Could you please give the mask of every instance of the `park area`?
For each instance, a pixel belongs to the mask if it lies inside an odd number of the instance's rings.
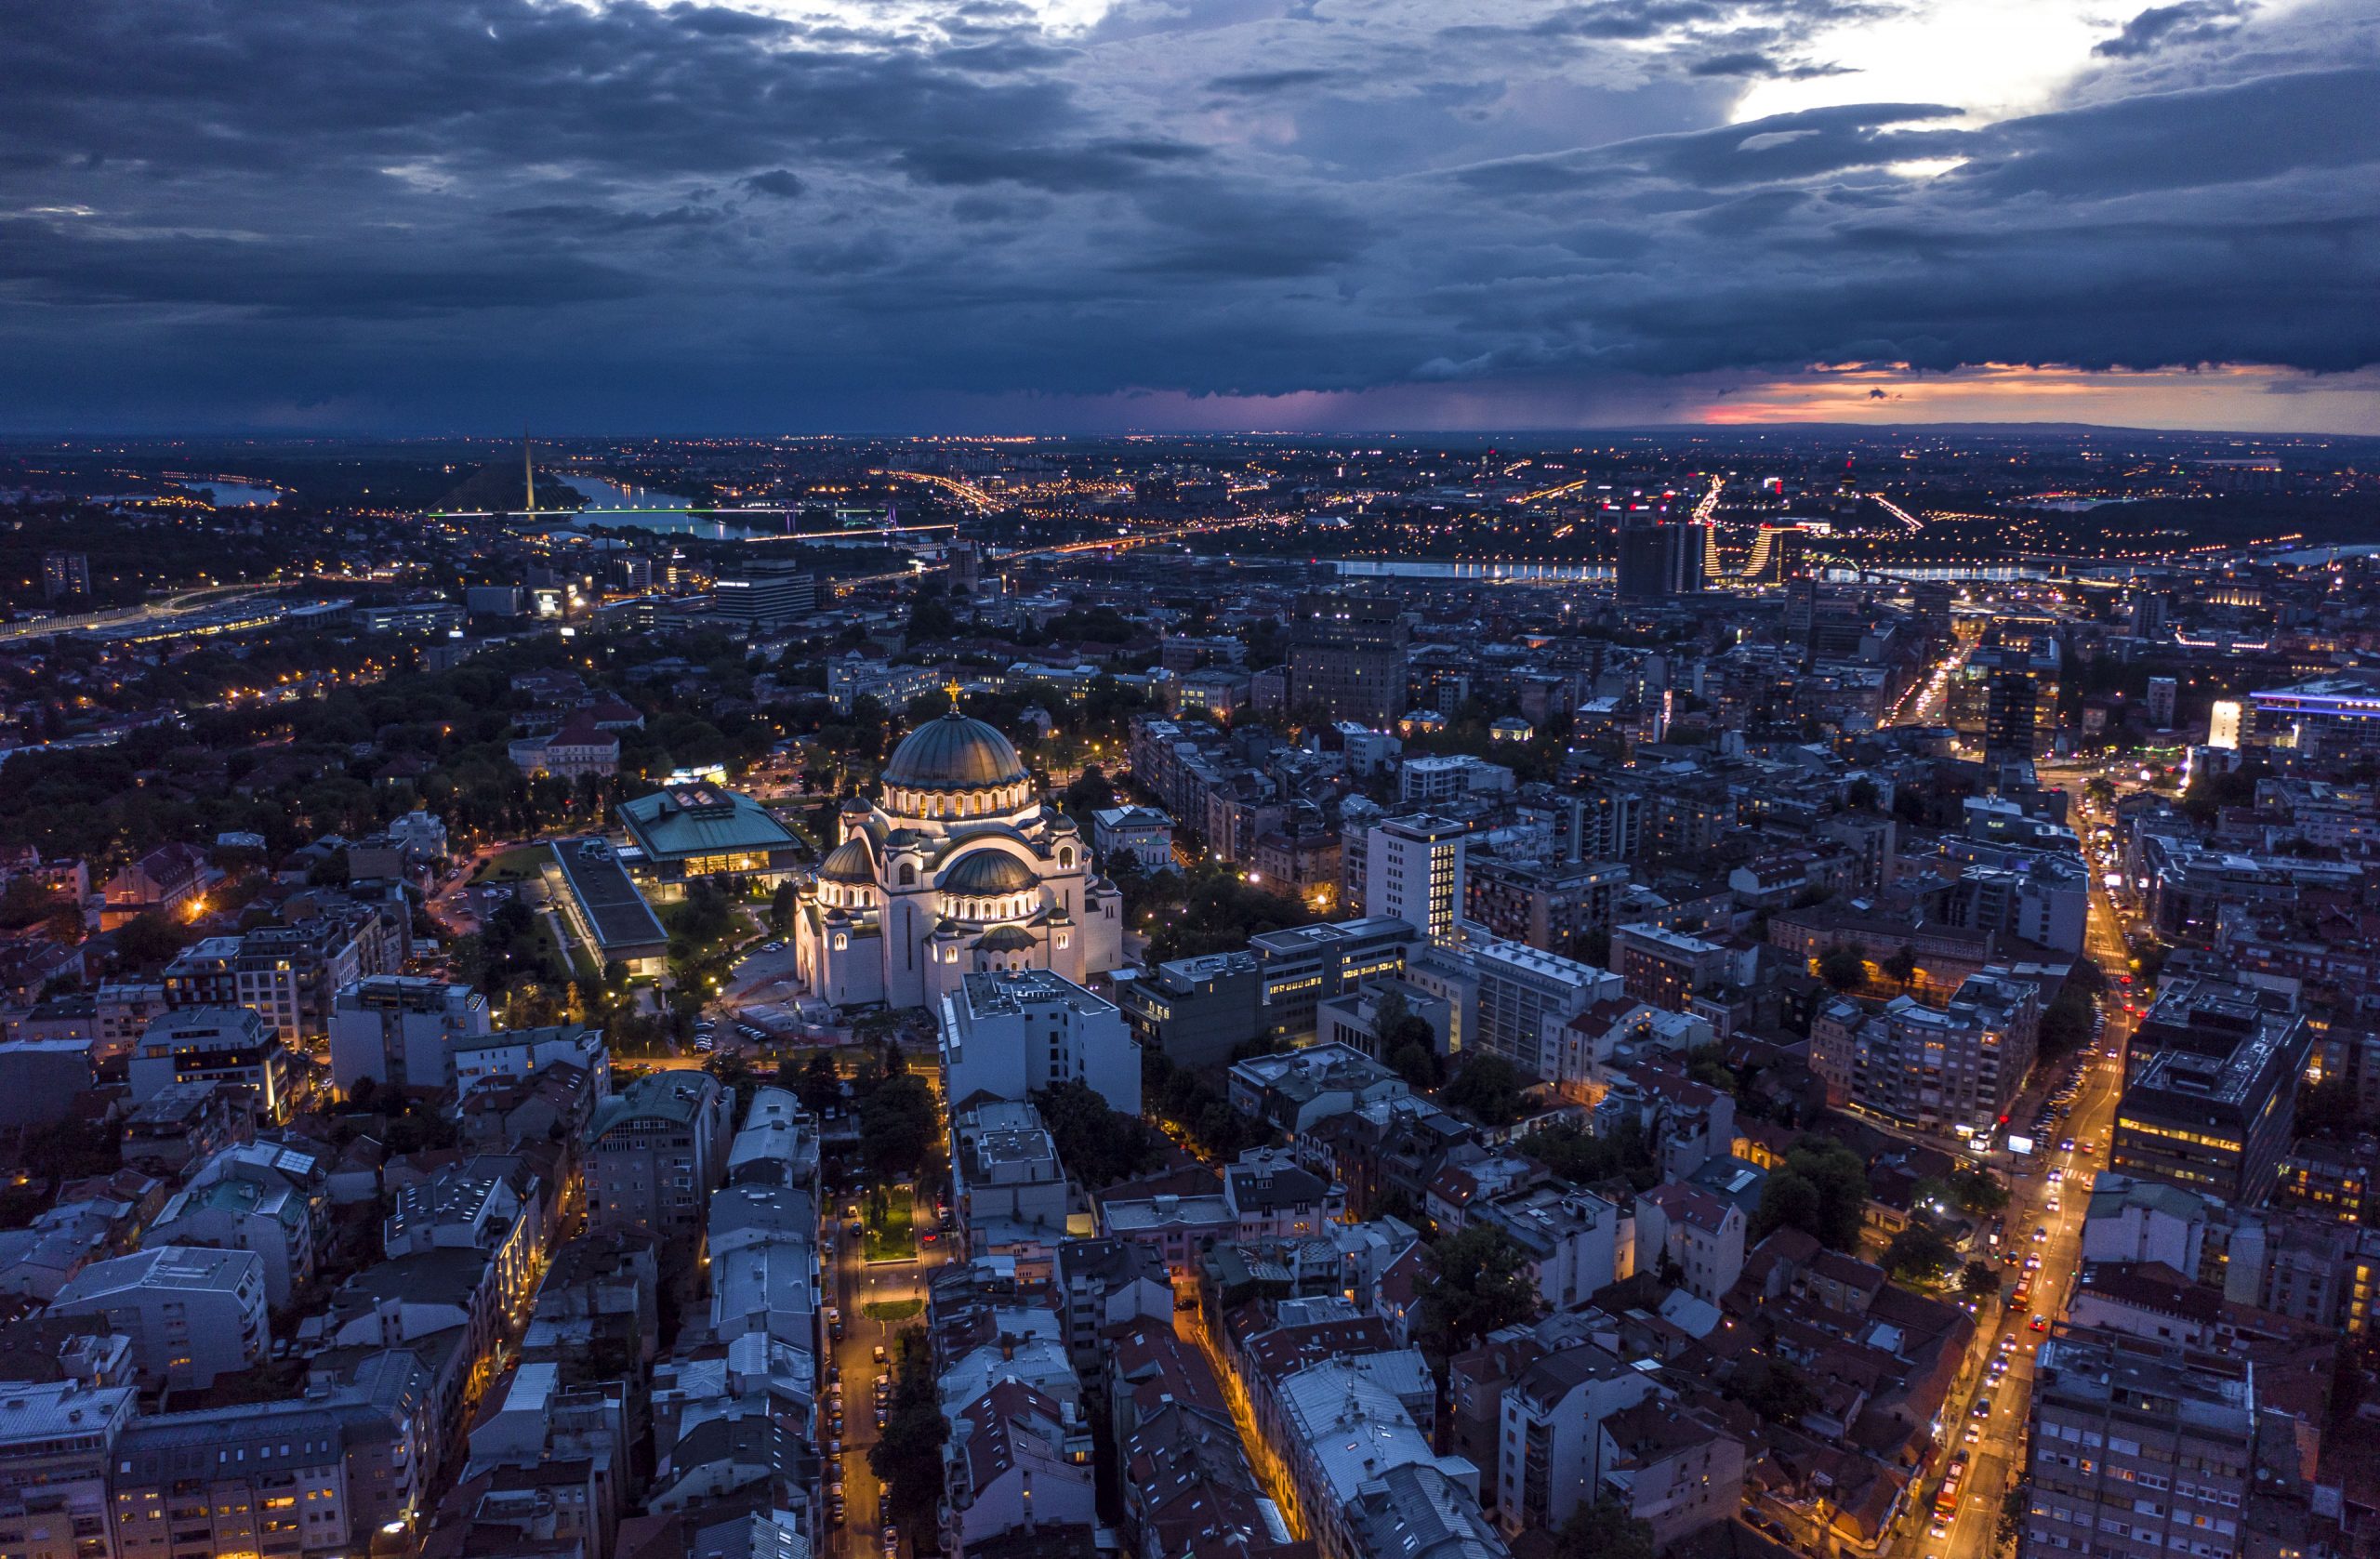
[[[911,1260],[919,1253],[914,1228],[914,1189],[907,1184],[871,1188],[863,1204],[865,1226],[863,1254],[867,1262],[894,1262]]]

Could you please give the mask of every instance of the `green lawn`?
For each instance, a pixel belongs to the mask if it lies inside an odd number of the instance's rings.
[[[925,1301],[921,1299],[913,1299],[870,1302],[864,1307],[864,1313],[867,1317],[886,1322],[897,1322],[912,1318],[923,1311]]]
[[[516,848],[491,858],[475,870],[471,880],[475,882],[508,882],[537,877],[552,858],[549,847],[542,843]]]
[[[886,1215],[880,1227],[871,1222],[865,1231],[864,1259],[868,1262],[889,1262],[913,1259],[919,1253],[913,1229],[913,1193],[896,1187],[888,1199]]]

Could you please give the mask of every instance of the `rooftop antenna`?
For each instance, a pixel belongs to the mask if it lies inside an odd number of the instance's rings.
[[[523,457],[527,514],[533,518],[536,511],[535,501],[533,446],[528,430],[524,425],[523,439]]]

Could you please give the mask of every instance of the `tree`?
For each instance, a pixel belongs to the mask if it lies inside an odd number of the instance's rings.
[[[799,891],[790,879],[779,884],[772,897],[770,912],[770,924],[772,935],[780,940],[791,935]]]
[[[1466,1112],[1489,1128],[1507,1126],[1518,1119],[1526,1104],[1522,1076],[1512,1063],[1494,1055],[1482,1052],[1472,1054],[1441,1094],[1441,1101],[1449,1107]]]
[[[1444,1080],[1438,1055],[1436,1033],[1426,1021],[1411,1013],[1402,993],[1393,988],[1382,991],[1376,999],[1372,1022],[1378,1037],[1378,1051],[1411,1088],[1424,1090],[1435,1088]]]
[[[1654,1530],[1650,1523],[1633,1516],[1620,1500],[1606,1494],[1591,1504],[1582,1504],[1554,1537],[1555,1559],[1655,1559]]]
[[[2015,1549],[2021,1539],[2030,1503],[2030,1482],[2021,1482],[2009,1489],[2003,1500],[1995,1532],[1996,1550],[2003,1552]]]
[[[1895,1236],[1886,1249],[1883,1264],[1892,1275],[1909,1283],[1931,1284],[1939,1280],[1955,1263],[1955,1252],[1944,1235],[1924,1222],[1912,1222]]]
[[[1724,1046],[1715,1043],[1692,1049],[1686,1056],[1686,1072],[1692,1079],[1719,1091],[1733,1094],[1739,1086],[1739,1078],[1726,1062]]]
[[[930,1516],[944,1491],[943,1448],[949,1430],[936,1400],[929,1350],[922,1327],[906,1328],[897,1341],[897,1360],[885,1428],[868,1452],[869,1466],[884,1486],[884,1504],[894,1518],[906,1526]]]
[[[1838,992],[1847,992],[1858,988],[1865,983],[1866,950],[1856,944],[1831,948],[1819,958],[1818,973],[1827,984]]]
[[[1989,1262],[1972,1261],[1965,1263],[1961,1273],[1960,1290],[1969,1299],[1981,1300],[1997,1292],[2001,1280],[1998,1270]]]
[[[1427,1254],[1438,1279],[1423,1292],[1421,1330],[1432,1352],[1444,1360],[1462,1351],[1489,1331],[1533,1317],[1538,1308],[1539,1294],[1526,1270],[1526,1254],[1500,1228],[1476,1223],[1432,1244]]]
[[[1079,776],[1065,788],[1063,798],[1065,812],[1078,819],[1089,816],[1091,813],[1111,808],[1117,804],[1117,794],[1113,784],[1096,764],[1084,767]]]
[[[1958,1206],[1970,1214],[1990,1214],[1999,1212],[2008,1206],[2011,1198],[2008,1187],[1988,1170],[1978,1166],[1967,1166],[1955,1170],[1949,1179],[1949,1188]]]
[[[115,933],[115,946],[120,957],[130,963],[144,967],[169,962],[190,940],[186,929],[157,911],[146,911],[125,923]]]
[[[1061,1162],[1084,1187],[1096,1189],[1150,1171],[1163,1162],[1164,1137],[1138,1117],[1111,1109],[1102,1094],[1083,1083],[1067,1079],[1036,1093],[1033,1100],[1051,1133]]]
[[[1905,943],[1880,965],[1884,971],[1895,980],[1904,992],[1913,982],[1919,968],[1917,958],[1911,945]]]
[[[1818,1395],[1806,1375],[1787,1360],[1771,1355],[1749,1355],[1730,1378],[1729,1392],[1768,1422],[1791,1426],[1819,1403]]]
[[[862,1151],[871,1170],[886,1180],[916,1173],[934,1133],[935,1120],[932,1092],[923,1079],[906,1074],[886,1078],[867,1092],[861,1103],[860,1139]]]
[[[1789,1150],[1786,1166],[1771,1174],[1752,1222],[1752,1235],[1759,1239],[1778,1227],[1799,1227],[1833,1249],[1855,1250],[1858,1248],[1868,1197],[1866,1167],[1859,1156],[1835,1139],[1806,1134]]]
[[[1641,1127],[1633,1115],[1623,1115],[1614,1130],[1606,1134],[1591,1133],[1575,1126],[1558,1125],[1540,1128],[1519,1141],[1521,1153],[1547,1166],[1554,1174],[1574,1184],[1585,1186],[1623,1176],[1635,1191],[1650,1190],[1659,1182],[1659,1171]]]
[[[826,1050],[814,1050],[797,1071],[789,1058],[780,1065],[779,1086],[790,1089],[813,1115],[820,1115],[840,1101],[840,1075],[833,1058]]]

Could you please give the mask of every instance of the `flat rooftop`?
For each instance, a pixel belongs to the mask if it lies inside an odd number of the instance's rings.
[[[578,905],[604,954],[645,948],[666,949],[668,936],[608,842],[596,837],[562,841],[552,847],[570,892]]]

